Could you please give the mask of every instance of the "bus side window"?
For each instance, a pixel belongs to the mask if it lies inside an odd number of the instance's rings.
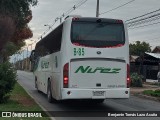
[[[61,45],[62,34],[63,24],[59,26],[50,36],[51,40],[49,41],[47,49],[48,48],[50,49],[48,50],[52,53],[60,51]]]
[[[37,56],[41,57],[45,56],[49,54],[53,54],[52,53],[60,51],[61,47],[62,32],[63,28],[63,24],[62,24],[59,26],[49,34],[40,41],[36,46]]]
[[[51,53],[49,51],[45,46],[39,46],[37,50],[38,56],[41,57],[45,56]]]

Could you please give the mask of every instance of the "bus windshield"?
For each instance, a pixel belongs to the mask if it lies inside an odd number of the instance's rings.
[[[71,37],[71,42],[76,45],[76,44],[79,45],[90,47],[109,47],[121,45],[124,45],[125,41],[125,35],[123,23],[119,23],[103,22],[97,23],[99,22],[90,22],[74,21],[72,22]]]

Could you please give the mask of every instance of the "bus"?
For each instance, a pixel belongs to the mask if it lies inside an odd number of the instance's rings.
[[[74,16],[69,16],[62,23],[43,38],[37,43],[34,51],[32,51],[31,58],[34,67],[35,82],[35,86],[37,90],[42,92],[46,94],[49,102],[55,102],[60,100],[77,99],[84,100],[82,99],[94,101],[98,103],[102,103],[105,99],[110,98],[129,98],[130,94],[130,78],[129,73],[130,69],[129,60],[129,43],[127,29],[126,25],[123,21],[118,19],[98,18]]]

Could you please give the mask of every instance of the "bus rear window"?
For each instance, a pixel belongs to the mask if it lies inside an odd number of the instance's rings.
[[[71,37],[71,42],[76,45],[84,46],[89,47],[110,47],[124,45],[125,41],[125,39],[124,28],[123,23],[119,23],[103,22],[90,22],[78,21],[74,21],[72,22]]]

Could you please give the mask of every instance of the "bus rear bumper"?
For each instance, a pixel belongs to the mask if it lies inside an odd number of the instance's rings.
[[[63,88],[62,91],[62,99],[99,99],[114,98],[129,98],[130,94],[130,90],[129,88],[125,88],[109,89],[75,89],[67,88]]]

